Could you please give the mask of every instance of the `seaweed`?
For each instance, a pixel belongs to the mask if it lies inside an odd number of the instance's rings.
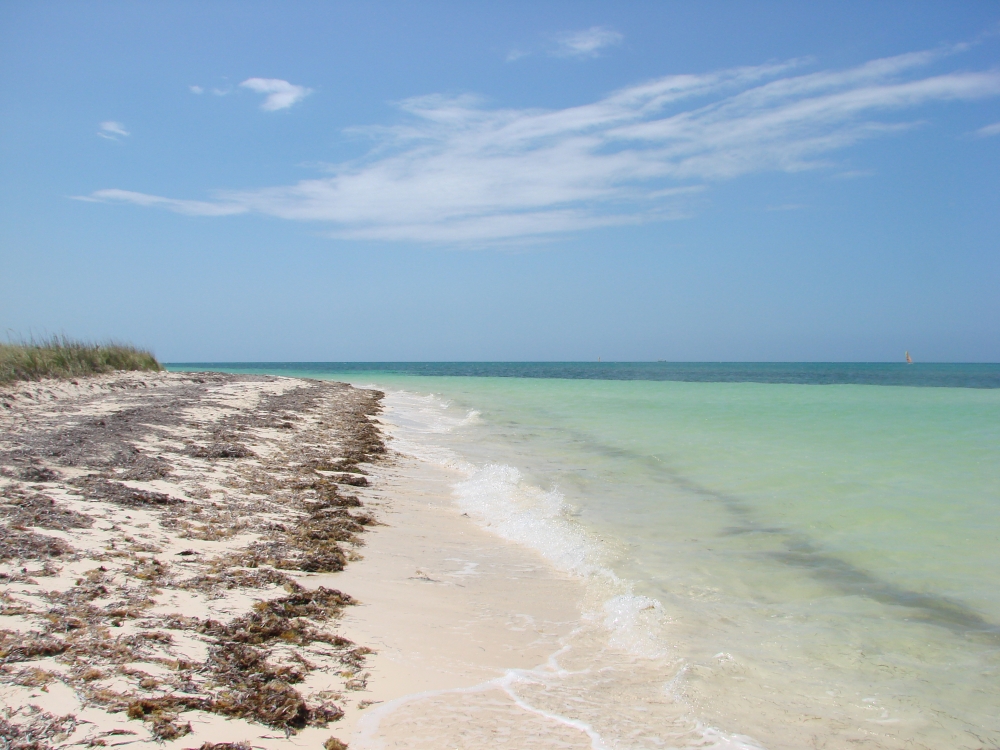
[[[346,557],[340,548],[329,547],[308,553],[299,561],[297,568],[305,572],[322,573],[338,572],[343,569],[347,561]]]
[[[163,479],[170,476],[173,468],[171,464],[161,458],[152,458],[143,454],[136,449],[132,455],[115,462],[124,468],[119,475],[120,479],[132,481],[149,481]]]
[[[166,506],[182,504],[184,500],[159,492],[133,488],[119,482],[111,481],[99,477],[89,476],[74,483],[83,489],[88,498],[94,500],[101,500],[128,507],[159,506]]]
[[[212,444],[205,446],[194,446],[188,450],[190,456],[200,458],[221,459],[244,458],[256,456],[252,451],[242,444],[233,442],[221,442]]]
[[[9,489],[2,494],[10,500],[9,504],[0,506],[0,516],[4,516],[11,527],[38,527],[64,531],[74,528],[90,528],[95,521],[91,516],[68,509],[57,503],[52,499],[42,494],[29,494]]]
[[[40,466],[30,466],[20,471],[19,477],[22,481],[38,483],[55,481],[59,479],[59,474],[51,469]]]
[[[240,588],[260,589],[276,585],[289,587],[297,585],[289,576],[277,570],[265,567],[252,570],[246,570],[239,568],[226,568],[217,573],[197,576],[177,584],[178,588],[208,592],[224,589],[230,590]]]
[[[285,597],[259,602],[250,613],[237,618],[224,625],[209,619],[198,628],[200,632],[214,637],[223,643],[260,645],[279,638],[284,642],[304,645],[314,641],[321,641],[338,646],[351,645],[349,640],[317,630],[304,619],[307,618],[321,622],[337,615],[344,607],[356,603],[351,597],[336,590],[321,587],[311,591],[302,590]]]
[[[9,478],[0,515],[9,520],[0,539],[0,554],[13,549],[21,557],[70,557],[75,551],[57,539],[34,533],[28,526],[73,530],[95,523],[88,513],[76,513],[18,482],[55,482],[77,488],[87,500],[158,511],[159,524],[173,535],[214,541],[250,529],[260,537],[243,549],[215,558],[184,549],[173,566],[152,556],[135,554],[139,547],[155,552],[153,544],[133,539],[119,512],[112,516],[114,537],[96,558],[108,565],[85,572],[69,590],[0,600],[0,611],[38,617],[40,632],[0,635],[0,681],[37,685],[57,679],[73,688],[84,701],[143,720],[157,740],[173,740],[188,732],[184,711],[203,711],[251,720],[288,731],[338,720],[343,711],[326,700],[333,694],[304,695],[297,687],[317,665],[306,660],[302,648],[312,643],[324,666],[348,679],[349,689],[363,689],[367,675],[361,673],[368,652],[324,625],[354,600],[332,589],[306,590],[284,571],[331,572],[345,567],[347,545],[358,546],[366,526],[375,522],[356,495],[342,495],[344,486],[369,484],[364,465],[386,452],[372,417],[380,411],[380,396],[342,384],[313,382],[261,397],[254,407],[233,406],[227,395],[215,401],[210,388],[269,377],[204,374],[195,376],[158,376],[155,389],[129,394],[148,385],[134,376],[103,382],[94,395],[116,388],[115,411],[68,421],[65,407],[32,417],[31,429],[13,433],[0,448],[0,473]],[[266,589],[281,586],[287,591],[226,622],[174,615],[160,616],[151,608],[162,588],[185,589],[219,597],[229,589]],[[165,629],[187,631],[210,646],[205,662],[194,663],[178,658]],[[175,458],[184,471],[184,488],[171,495],[125,484],[169,477]],[[224,492],[189,481],[188,476],[218,459],[234,460],[207,468]],[[86,477],[66,479],[42,464],[83,467]],[[171,670],[155,677],[129,666],[138,661],[156,662]],[[223,415],[191,423],[190,407],[216,407]],[[30,663],[45,656],[69,666],[54,674]],[[5,574],[0,581],[34,583],[27,568]],[[126,675],[130,689],[115,693],[102,681]],[[247,750],[241,743],[222,743],[205,750]],[[138,620],[139,630],[114,631],[128,619]],[[33,394],[25,393],[27,413],[38,403]],[[253,435],[256,428],[293,431],[291,435],[271,432]],[[156,457],[139,448],[155,443]],[[37,575],[54,574],[47,561]],[[257,441],[271,447],[255,455]]]
[[[4,750],[51,750],[52,740],[63,739],[71,735],[76,728],[77,722],[75,715],[70,714],[59,717],[32,707],[25,707],[15,715],[26,720],[19,722],[13,722],[8,719],[14,718],[13,711],[7,710],[7,718],[0,718],[0,747]]]
[[[251,719],[270,726],[290,731],[310,725],[324,725],[341,717],[344,712],[329,703],[310,708],[290,683],[301,680],[301,675],[286,667],[276,669],[269,666],[263,654],[257,649],[245,645],[226,643],[214,648],[206,665],[211,671],[218,692],[211,698],[175,695],[132,700],[127,707],[127,715],[132,719],[140,719],[153,722],[153,731],[176,731],[181,726],[176,714],[189,710],[200,710],[231,717]]]
[[[155,558],[137,558],[131,566],[124,571],[128,577],[149,582],[153,584],[158,582],[169,573],[169,564],[161,562]]]
[[[12,675],[11,682],[18,685],[37,688],[42,687],[50,683],[57,678],[57,675],[49,671],[35,667],[27,667],[23,669],[14,671],[7,673]]]
[[[135,700],[129,703],[126,710],[127,716],[131,719],[153,719],[159,716],[187,710],[209,710],[212,702],[203,698],[188,696],[169,695],[157,698],[143,698]]]
[[[65,641],[36,633],[25,634],[8,631],[0,631],[0,664],[6,664],[26,661],[40,657],[54,656],[64,652],[70,647]]]
[[[192,732],[192,728],[189,722],[181,723],[178,717],[170,715],[165,715],[154,718],[152,721],[151,733],[160,741],[169,741],[186,735]]]
[[[223,559],[230,565],[252,568],[258,568],[265,565],[281,570],[294,570],[308,572],[336,572],[343,569],[348,558],[335,542],[316,540],[310,540],[302,535],[288,535],[290,540],[300,542],[297,546],[281,540],[274,540],[266,542],[253,542],[241,551]]]
[[[75,550],[65,542],[57,538],[17,528],[2,526],[0,530],[0,561],[15,559],[26,560],[37,560],[47,558],[66,558],[75,554]]]
[[[208,710],[230,716],[254,719],[274,727],[297,729],[307,725],[321,725],[340,718],[342,711],[330,703],[311,708],[291,685],[303,679],[303,671],[311,667],[301,659],[300,667],[268,665],[266,651],[260,647],[276,641],[285,644],[305,645],[317,640],[341,648],[354,645],[340,636],[317,629],[310,621],[322,622],[335,616],[346,606],[355,603],[352,598],[338,591],[321,587],[313,591],[299,590],[287,596],[257,603],[252,612],[224,624],[209,619],[198,626],[198,631],[215,639],[218,645],[211,650],[207,664],[213,680],[222,689]]]

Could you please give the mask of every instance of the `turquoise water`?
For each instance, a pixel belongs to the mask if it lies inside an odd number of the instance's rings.
[[[388,390],[386,420],[396,425],[403,445],[463,468],[468,479],[456,485],[456,502],[499,534],[537,548],[558,566],[594,581],[589,618],[605,640],[573,643],[578,673],[619,675],[598,685],[582,677],[523,696],[573,719],[576,705],[609,747],[881,747],[992,748],[1000,745],[1000,390],[992,386],[997,366],[952,366],[900,372],[893,366],[700,366],[651,371],[631,367],[642,379],[578,377],[489,377],[479,364],[478,376],[409,374],[401,366],[333,373],[322,367],[261,367],[258,371],[333,377]],[[868,384],[902,379],[930,387]],[[626,695],[631,714],[612,697]]]

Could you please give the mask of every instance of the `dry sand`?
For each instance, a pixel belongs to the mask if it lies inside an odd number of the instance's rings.
[[[0,730],[11,748],[102,746],[189,748],[215,743],[245,743],[254,747],[440,747],[519,746],[543,733],[552,747],[591,747],[586,734],[520,707],[504,689],[504,679],[545,662],[578,620],[581,589],[532,554],[496,539],[453,508],[449,472],[385,448],[377,418],[380,394],[336,383],[256,376],[141,373],[13,385],[0,392],[0,693],[4,707]]]

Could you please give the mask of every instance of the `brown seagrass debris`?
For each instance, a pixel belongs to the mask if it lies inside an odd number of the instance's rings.
[[[55,481],[59,478],[59,474],[51,469],[44,467],[35,465],[24,468],[19,472],[18,477],[25,482],[42,483]]]
[[[199,458],[222,459],[245,458],[256,455],[244,445],[234,442],[222,442],[220,443],[215,443],[205,446],[193,446],[189,451],[189,455]]]
[[[367,477],[354,475],[349,473],[341,473],[330,476],[330,478],[337,483],[361,487],[366,487],[370,485]]]
[[[63,653],[69,646],[65,641],[36,633],[30,634],[18,633],[4,630],[0,632],[0,664],[7,664],[26,661],[40,657],[52,656]]]
[[[342,569],[365,527],[376,522],[356,495],[341,495],[344,487],[368,485],[366,464],[379,460],[386,448],[371,418],[381,410],[380,396],[333,383],[307,383],[261,399],[249,409],[207,396],[203,383],[229,385],[257,377],[210,375],[167,379],[160,390],[117,396],[130,406],[97,418],[65,419],[54,415],[48,425],[16,433],[0,450],[0,472],[9,480],[0,499],[0,518],[17,520],[1,526],[0,555],[12,545],[19,559],[43,559],[38,575],[54,575],[48,557],[71,559],[76,551],[59,540],[32,532],[31,526],[67,531],[94,525],[90,515],[69,510],[46,495],[54,483],[89,500],[153,512],[153,521],[172,536],[213,542],[247,530],[259,536],[244,548],[216,558],[191,548],[175,554],[173,565],[136,551],[159,551],[125,524],[93,559],[102,566],[84,573],[70,589],[0,600],[1,613],[34,615],[43,621],[33,633],[0,633],[0,681],[37,686],[55,680],[71,686],[84,702],[143,720],[157,740],[174,740],[190,731],[183,713],[194,710],[247,719],[290,732],[308,725],[325,725],[344,713],[322,693],[308,699],[295,687],[316,667],[304,657],[333,660],[351,688],[363,687],[366,675],[358,676],[369,652],[324,626],[354,600],[332,589],[305,590],[283,571],[330,572]],[[283,586],[288,592],[224,623],[180,615],[158,616],[152,608],[163,588],[193,590],[215,598],[232,589],[264,589]],[[171,634],[155,628],[186,631],[209,643],[205,662],[192,663],[174,655]],[[125,483],[163,479],[177,472],[178,497]],[[206,406],[229,416],[191,423],[191,408]],[[154,677],[135,668],[138,662],[160,663],[169,670]],[[53,673],[33,666],[31,661],[47,657],[65,666]],[[290,441],[286,434],[251,434],[257,428],[303,431]],[[143,630],[128,636],[114,629],[131,618]],[[4,573],[2,580],[32,582],[25,567],[21,573]],[[125,678],[125,692],[111,691],[106,680]],[[43,463],[74,468],[67,480]],[[146,527],[150,516],[136,514],[135,526]],[[221,743],[218,750],[243,747],[238,743]]]
[[[157,506],[166,506],[182,504],[184,500],[159,492],[133,488],[120,482],[111,481],[91,475],[73,483],[82,489],[86,498],[105,501],[128,507]]]
[[[224,625],[209,619],[199,628],[201,632],[211,635],[224,642],[260,644],[280,637],[283,641],[304,644],[317,640],[339,645],[351,644],[348,640],[317,631],[302,619],[307,618],[319,622],[326,621],[339,614],[344,607],[355,603],[351,596],[321,586],[314,590],[301,589],[291,595],[256,603],[253,611],[235,619]]]
[[[78,721],[75,715],[70,714],[60,717],[41,711],[32,712],[28,709],[24,709],[19,713],[29,712],[24,721],[15,723],[0,717],[0,747],[4,750],[51,750],[54,742],[67,738],[76,728]]]
[[[229,590],[236,589],[260,589],[275,586],[292,587],[297,586],[292,578],[275,569],[265,567],[256,569],[246,570],[239,568],[225,568],[216,573],[196,576],[176,584],[178,588],[208,592],[212,592],[221,589]]]
[[[65,531],[71,529],[92,527],[94,520],[91,516],[71,510],[57,503],[51,498],[39,493],[30,493],[18,488],[6,488],[0,495],[5,502],[0,508],[0,516],[9,526],[14,528],[35,527]]]
[[[208,662],[215,680],[224,688],[211,710],[218,713],[249,718],[277,727],[300,728],[308,724],[321,725],[340,718],[342,711],[331,703],[309,708],[300,694],[290,686],[302,680],[309,665],[271,667],[266,660],[266,650],[260,647],[276,641],[282,644],[306,645],[316,640],[341,648],[353,646],[350,641],[330,632],[320,630],[314,625],[336,616],[344,606],[354,603],[350,596],[321,587],[312,591],[300,590],[288,596],[258,603],[252,612],[224,625],[209,620],[200,626],[199,631],[215,638],[219,645],[212,650]],[[366,649],[353,648],[342,655],[342,663],[350,663],[370,652]]]
[[[75,549],[61,540],[50,536],[38,534],[34,532],[5,526],[0,526],[0,562],[15,559],[24,561],[29,560],[42,560],[48,558],[57,558],[66,559],[75,555]]]
[[[232,554],[220,561],[220,566],[252,568],[267,566],[282,570],[296,570],[306,572],[334,572],[342,570],[347,561],[347,557],[339,542],[360,543],[356,535],[364,531],[364,527],[376,522],[368,513],[353,514],[338,503],[346,499],[338,498],[332,502],[327,500],[306,504],[311,513],[290,531],[284,525],[274,529],[273,539],[251,543],[242,550]],[[353,501],[360,505],[356,498],[348,498],[347,503],[354,508]]]
[[[210,670],[211,681],[215,688],[211,697],[168,695],[155,698],[142,698],[130,702],[126,711],[129,718],[155,722],[167,720],[175,721],[178,713],[189,710],[199,710],[235,718],[250,719],[272,727],[290,730],[300,729],[308,725],[322,726],[342,717],[343,713],[337,706],[325,703],[311,707],[291,684],[302,680],[303,674],[288,667],[275,668],[269,665],[262,651],[250,646],[226,643],[213,649],[205,666]]]
[[[85,672],[97,663],[108,665],[125,664],[154,655],[149,647],[164,643],[169,634],[140,633],[128,636],[113,636],[109,626],[116,622],[110,617],[77,616],[51,611],[48,616],[50,626],[48,632],[14,633],[7,631],[0,632],[0,664],[9,664],[30,661],[41,657],[56,656],[60,662],[80,668],[77,676],[83,679]]]
[[[174,467],[167,461],[159,457],[148,457],[136,449],[132,456],[119,461],[120,472],[117,476],[121,479],[131,481],[150,481],[167,478],[171,475]]]
[[[200,710],[232,717],[249,719],[274,727],[291,731],[310,725],[321,726],[341,718],[343,711],[327,701],[311,707],[292,685],[301,682],[312,666],[300,658],[295,665],[272,665],[268,660],[270,645],[306,645],[318,640],[341,650],[339,660],[345,666],[358,669],[370,651],[330,632],[319,629],[317,625],[338,615],[343,607],[355,603],[352,598],[338,591],[321,587],[312,591],[299,588],[289,595],[258,603],[251,612],[224,624],[213,620],[175,619],[174,626],[186,629],[194,629],[215,642],[201,671],[208,678],[210,690],[206,697],[170,695],[132,700],[128,706],[128,717],[154,722],[152,732],[184,729],[176,714],[188,710]]]
[[[268,566],[281,570],[288,570],[310,572],[336,572],[342,570],[347,560],[345,553],[336,544],[325,542],[316,543],[303,550],[281,539],[265,542],[253,542],[244,549],[226,556],[223,565],[253,568]]]

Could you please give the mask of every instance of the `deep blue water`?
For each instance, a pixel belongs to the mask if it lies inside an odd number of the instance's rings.
[[[307,371],[313,373],[377,373],[399,375],[578,379],[589,380],[634,380],[657,381],[784,383],[825,385],[844,384],[934,387],[1000,388],[1000,363],[920,363],[909,365],[901,363],[768,363],[590,362],[249,362],[215,363],[170,363],[167,368],[180,370],[201,369],[246,372],[286,372],[290,375]]]

